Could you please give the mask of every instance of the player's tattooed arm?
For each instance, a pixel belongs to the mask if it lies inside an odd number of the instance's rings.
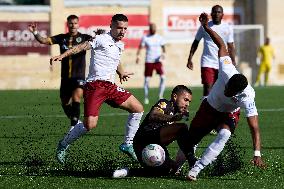
[[[51,66],[54,61],[60,61],[64,58],[70,56],[74,54],[76,54],[82,51],[91,49],[91,44],[87,41],[85,42],[80,44],[72,47],[73,48],[69,49],[62,54],[58,56],[55,56],[50,59],[50,64]]]
[[[63,52],[64,57],[68,57],[68,56],[76,54],[82,51],[85,51],[91,49],[91,44],[87,41],[85,41],[85,42],[72,47],[72,48],[68,50],[64,53]]]
[[[42,44],[51,45],[50,41],[48,37],[45,37],[41,36],[40,31],[39,33],[37,29],[37,25],[36,23],[33,23],[29,24],[28,28],[31,33],[33,33],[34,36],[37,41]]]
[[[41,33],[38,33],[34,34],[35,39],[42,44],[50,45],[50,42],[47,37],[44,37],[39,34]]]
[[[167,122],[180,121],[182,119],[183,115],[179,113],[174,115],[168,115],[163,113],[165,112],[161,109],[157,107],[154,107],[151,111],[149,117],[150,120],[154,121],[163,122]]]

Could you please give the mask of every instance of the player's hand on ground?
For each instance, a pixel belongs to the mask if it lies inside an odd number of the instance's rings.
[[[123,81],[124,82],[128,81],[128,77],[129,79],[131,75],[134,75],[134,73],[130,72],[124,72],[120,74],[119,75],[121,85]]]
[[[63,57],[59,55],[60,56],[55,56],[51,58],[50,59],[50,65],[53,65],[53,62],[56,61],[61,61]]]
[[[208,14],[204,13],[203,13],[199,16],[199,20],[202,26],[209,24],[208,23],[209,17],[208,19]]]
[[[258,156],[254,156],[253,160],[250,161],[256,166],[262,168],[266,168],[267,166],[262,159],[262,158]]]
[[[193,70],[193,62],[189,59],[188,58],[187,68],[190,68],[188,69]]]
[[[33,23],[29,24],[28,28],[30,32],[35,32],[37,29],[37,24],[36,23]]]

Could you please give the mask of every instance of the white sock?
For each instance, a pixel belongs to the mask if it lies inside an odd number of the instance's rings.
[[[124,143],[127,144],[131,144],[133,143],[133,139],[139,127],[140,121],[143,115],[143,112],[139,113],[130,113],[128,117],[127,124],[126,122],[125,129],[126,129],[125,134]]]
[[[81,136],[87,133],[88,130],[84,127],[84,124],[80,122],[81,123],[78,123],[74,126],[72,126],[67,134],[66,134],[61,142],[61,146],[62,145],[66,147],[67,146],[76,140]]]
[[[163,75],[162,74],[160,78],[159,93],[159,98],[162,99],[163,97],[163,96],[165,89],[165,76]]]
[[[218,134],[215,140],[211,143],[202,156],[200,160],[197,161],[191,170],[190,169],[189,175],[194,176],[196,177],[203,168],[204,170],[204,168],[215,160],[216,160],[218,155],[220,154],[229,138],[230,138],[231,132],[227,129],[221,129],[218,133]]]
[[[144,82],[144,98],[147,99],[148,99],[149,91],[149,85],[150,77],[145,77]]]

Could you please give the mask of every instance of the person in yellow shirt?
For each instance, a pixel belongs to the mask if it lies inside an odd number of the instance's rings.
[[[274,50],[272,46],[270,44],[270,39],[267,37],[265,41],[265,43],[263,46],[262,45],[258,51],[258,60],[260,60],[260,65],[257,76],[256,80],[255,85],[260,85],[260,79],[263,73],[265,75],[264,86],[266,86],[268,82],[268,78],[270,70],[271,70],[271,65],[274,58],[275,60]]]

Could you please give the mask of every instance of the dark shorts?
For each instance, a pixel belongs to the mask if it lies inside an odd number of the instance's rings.
[[[84,80],[80,79],[72,78],[68,79],[61,79],[60,92],[60,97],[63,98],[71,98],[72,96],[73,91],[78,88],[82,88],[83,89],[84,84]]]
[[[203,137],[207,135],[213,129],[217,129],[217,127],[221,124],[225,123],[226,124],[230,127],[232,133],[236,127],[238,123],[240,114],[240,110],[233,113],[221,112],[218,111],[213,108],[207,101],[207,99],[204,99],[192,121],[190,125],[189,132],[190,136],[189,139],[194,145],[199,143]]]
[[[133,147],[138,160],[140,164],[144,167],[148,167],[142,160],[142,152],[145,147],[149,144],[159,144],[165,150],[166,158],[170,156],[169,155],[167,148],[165,146],[161,145],[160,138],[160,129],[162,128],[157,128],[159,129],[155,129],[148,131],[142,131],[144,132],[138,131],[136,134],[133,141]]]
[[[84,87],[84,115],[85,117],[92,116],[98,116],[101,105],[105,102],[111,106],[113,107],[117,107],[127,100],[132,94],[128,91],[120,87],[113,83],[105,81],[95,81],[91,82],[87,82]]]
[[[156,70],[156,73],[160,75],[163,75],[164,74],[163,67],[161,62],[153,63],[147,63],[146,61],[145,65],[145,69],[144,76],[146,76],[151,77],[153,73],[154,70]]]
[[[201,67],[201,76],[202,84],[208,84],[213,85],[217,79],[218,77],[218,69],[211,68],[207,67]]]

